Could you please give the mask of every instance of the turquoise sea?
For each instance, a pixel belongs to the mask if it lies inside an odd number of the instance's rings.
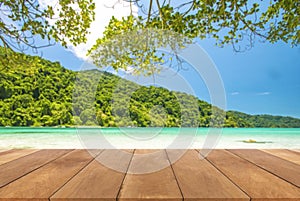
[[[16,127],[10,127],[6,128],[0,128],[0,149],[15,148],[131,148],[221,148],[279,148],[300,149],[300,128],[226,128],[220,129],[198,128],[38,128]]]

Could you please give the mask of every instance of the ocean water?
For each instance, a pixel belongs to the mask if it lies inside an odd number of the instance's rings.
[[[260,149],[277,148],[300,149],[300,128],[225,128],[221,129],[199,128],[41,128],[12,127],[8,128],[0,128],[0,149],[17,148],[44,149],[58,149],[62,148],[71,149],[100,148],[98,149],[109,148],[127,149],[144,148],[150,149],[177,148],[183,149],[200,148],[198,149],[206,148],[210,149],[215,148],[225,149],[248,148],[255,148]]]

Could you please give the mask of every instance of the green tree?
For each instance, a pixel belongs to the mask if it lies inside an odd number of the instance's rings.
[[[82,121],[83,125],[91,125],[91,123],[92,121],[95,126],[96,122],[95,124],[96,117],[93,110],[91,109],[87,109],[83,111],[80,115],[80,120]]]
[[[166,63],[165,55],[157,51],[161,47],[170,46],[175,53],[183,46],[188,44],[195,38],[203,39],[208,37],[216,39],[216,45],[222,46],[230,43],[235,51],[242,51],[250,49],[254,44],[257,39],[274,43],[278,41],[283,41],[292,45],[298,45],[300,41],[300,31],[299,27],[300,15],[300,1],[283,0],[279,1],[273,0],[267,3],[259,1],[235,0],[188,0],[177,2],[173,1],[151,0],[147,1],[133,0],[129,0],[131,7],[136,6],[140,8],[140,12],[138,18],[132,15],[119,19],[112,17],[109,24],[106,28],[102,37],[98,39],[96,43],[88,53],[93,59],[95,64],[99,66],[111,66],[116,69],[122,69],[127,70],[128,66],[133,67],[133,73],[149,75],[159,71],[157,63]],[[160,33],[156,34],[151,33],[151,30],[160,30]],[[182,40],[175,35],[184,36],[187,40]]]
[[[127,0],[130,4],[131,12],[134,6],[139,7],[139,16],[135,17],[131,14],[129,17],[119,20],[113,17],[110,22],[105,31],[103,37],[99,39],[91,51],[93,51],[99,47],[110,42],[118,35],[131,31],[148,28],[153,29],[169,30],[182,35],[190,39],[211,37],[216,39],[216,43],[221,46],[225,44],[232,44],[234,49],[238,51],[252,47],[255,41],[255,36],[263,40],[272,42],[282,41],[296,45],[300,43],[299,17],[300,18],[299,1],[283,0],[279,1],[273,0],[267,3],[259,1],[235,0],[187,0],[181,1],[151,0],[147,1],[133,0]],[[65,47],[68,41],[75,45],[86,41],[87,31],[94,18],[95,5],[93,0],[58,0],[56,7],[48,6],[41,6],[37,0],[1,0],[0,5],[1,16],[0,17],[0,42],[1,46],[10,48],[21,51],[28,48],[36,49],[44,46],[51,45],[53,41],[59,42]],[[156,54],[155,49],[146,47],[147,55],[136,51],[136,55],[142,55],[144,56],[140,63],[142,68],[149,70],[150,75],[152,70],[147,69],[150,63],[163,60],[160,56]],[[132,57],[135,53],[130,50],[131,54],[123,53],[121,57],[117,57],[117,61],[111,61],[111,65],[116,68],[128,68],[122,63],[131,64],[133,59],[137,60],[140,57]],[[36,36],[46,40],[46,44],[35,44]],[[243,46],[239,45],[241,41],[250,42]]]
[[[90,26],[90,24],[94,19],[94,14],[95,5],[92,0],[59,0],[55,7],[50,6],[44,7],[36,0],[1,0],[0,5],[0,9],[1,13],[0,18],[0,44],[4,47],[22,51],[32,47],[33,50],[53,44],[53,42],[59,42],[64,46],[66,46],[68,41],[75,45],[86,41],[87,30]],[[37,36],[48,41],[44,44],[37,44],[35,41]]]
[[[220,109],[183,92],[170,91],[164,88],[151,86],[148,87],[139,85],[106,72],[102,72],[98,70],[92,70],[81,73],[79,84],[75,84],[78,73],[64,68],[56,62],[47,61],[39,57],[35,57],[15,52],[10,52],[11,56],[24,59],[22,64],[9,65],[9,68],[4,71],[0,71],[0,126],[38,126],[81,125],[97,125],[105,127],[124,126],[137,126],[142,127],[154,126],[177,127],[192,127],[196,126],[207,127],[211,126],[242,127],[300,127],[300,119],[285,117],[265,115],[249,115],[244,113],[233,111],[226,111],[226,120],[219,118],[218,113],[225,113]],[[100,80],[95,88],[96,92],[91,89],[92,80],[96,79]],[[6,56],[0,54],[0,60]],[[0,62],[0,69],[3,67]]]

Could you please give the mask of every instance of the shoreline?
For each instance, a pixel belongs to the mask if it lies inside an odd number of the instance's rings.
[[[287,149],[291,148],[295,149],[300,148],[300,128],[225,128],[221,129],[199,128],[108,128],[44,128],[19,127],[15,128],[0,128],[0,148],[14,148],[51,149],[79,149],[87,147],[91,147],[99,149],[111,148],[130,149],[149,149],[178,148],[186,149],[187,148],[200,148],[205,147],[221,149],[274,149]],[[210,137],[213,143],[209,144],[206,142]],[[181,142],[174,147],[174,141]],[[96,142],[91,144],[90,142]]]

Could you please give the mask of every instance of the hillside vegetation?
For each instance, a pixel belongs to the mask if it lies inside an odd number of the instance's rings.
[[[50,62],[39,57],[5,51],[0,48],[0,126],[37,126],[82,125],[111,127],[116,126],[140,126],[193,127],[223,126],[228,127],[300,127],[300,120],[296,118],[266,115],[250,115],[234,111],[225,112],[193,96],[180,92],[170,91],[164,88],[151,86],[147,87],[139,85],[109,73],[92,70],[78,73],[64,68],[57,62]],[[7,54],[14,57],[13,61],[8,60]],[[220,118],[219,114],[223,114],[224,119]]]

